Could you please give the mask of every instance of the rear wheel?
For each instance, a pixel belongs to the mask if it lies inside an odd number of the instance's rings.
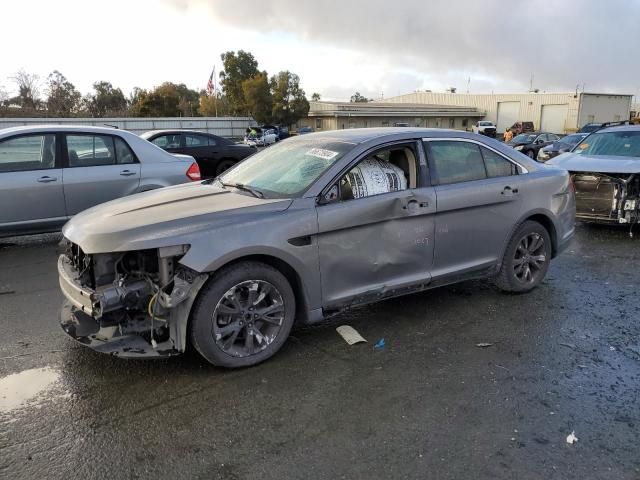
[[[292,289],[286,278],[276,269],[266,264],[255,262],[242,262],[220,270],[207,284],[199,295],[192,313],[190,330],[191,342],[199,353],[212,364],[230,368],[246,367],[266,360],[278,351],[284,343],[290,332],[295,318],[295,297]]]
[[[499,273],[496,279],[496,284],[501,290],[509,292],[527,292],[538,286],[545,276],[549,266],[551,257],[551,240],[548,232],[542,225],[534,221],[526,221],[516,230],[507,247]]]
[[[216,168],[216,176],[219,175],[228,169],[235,165],[236,161],[227,159],[222,159],[218,164]]]

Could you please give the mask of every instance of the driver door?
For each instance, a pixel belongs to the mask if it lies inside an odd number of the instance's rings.
[[[436,203],[434,188],[426,183],[426,164],[423,151],[414,144],[405,142],[375,151],[359,159],[329,190],[323,198],[326,204],[317,205],[319,259],[324,309],[368,302],[401,293],[402,289],[417,289],[429,282],[433,255],[434,218]],[[375,171],[354,176],[362,162],[372,158],[381,158],[382,174]],[[369,175],[392,187],[385,189],[371,188],[363,178]],[[401,182],[395,182],[403,172],[406,178]],[[388,168],[390,162],[398,168]]]

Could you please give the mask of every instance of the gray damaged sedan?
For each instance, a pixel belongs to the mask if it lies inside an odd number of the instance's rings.
[[[66,298],[61,321],[65,333],[95,350],[125,357],[154,357],[179,354],[190,344],[212,364],[228,367],[243,367],[263,361],[281,349],[295,323],[315,323],[344,309],[471,278],[490,277],[505,292],[526,292],[541,284],[552,258],[564,249],[574,234],[575,195],[567,171],[539,164],[491,139],[461,132],[424,129],[390,128],[339,131],[311,134],[286,140],[243,161],[214,180],[143,193],[97,206],[74,217],[63,229],[65,249],[58,262],[60,284]]]

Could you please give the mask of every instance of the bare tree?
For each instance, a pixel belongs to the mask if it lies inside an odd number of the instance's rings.
[[[23,110],[31,110],[35,111],[38,107],[40,103],[39,76],[35,74],[30,74],[21,69],[11,78],[15,83],[18,88],[18,96],[13,100],[20,105]]]

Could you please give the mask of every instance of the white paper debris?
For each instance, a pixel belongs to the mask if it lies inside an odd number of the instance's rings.
[[[566,441],[569,444],[573,444],[578,441],[578,439],[575,435],[575,431],[571,431],[573,432],[567,436]]]
[[[312,156],[326,160],[330,160],[337,156],[339,152],[332,151],[320,148],[313,148],[306,152],[306,155],[308,155]]]
[[[358,343],[367,342],[355,329],[347,325],[343,325],[336,328],[336,330],[349,345],[353,345]]]
[[[482,342],[475,345],[480,348],[485,348],[493,346],[493,344],[492,343],[488,343]]]

